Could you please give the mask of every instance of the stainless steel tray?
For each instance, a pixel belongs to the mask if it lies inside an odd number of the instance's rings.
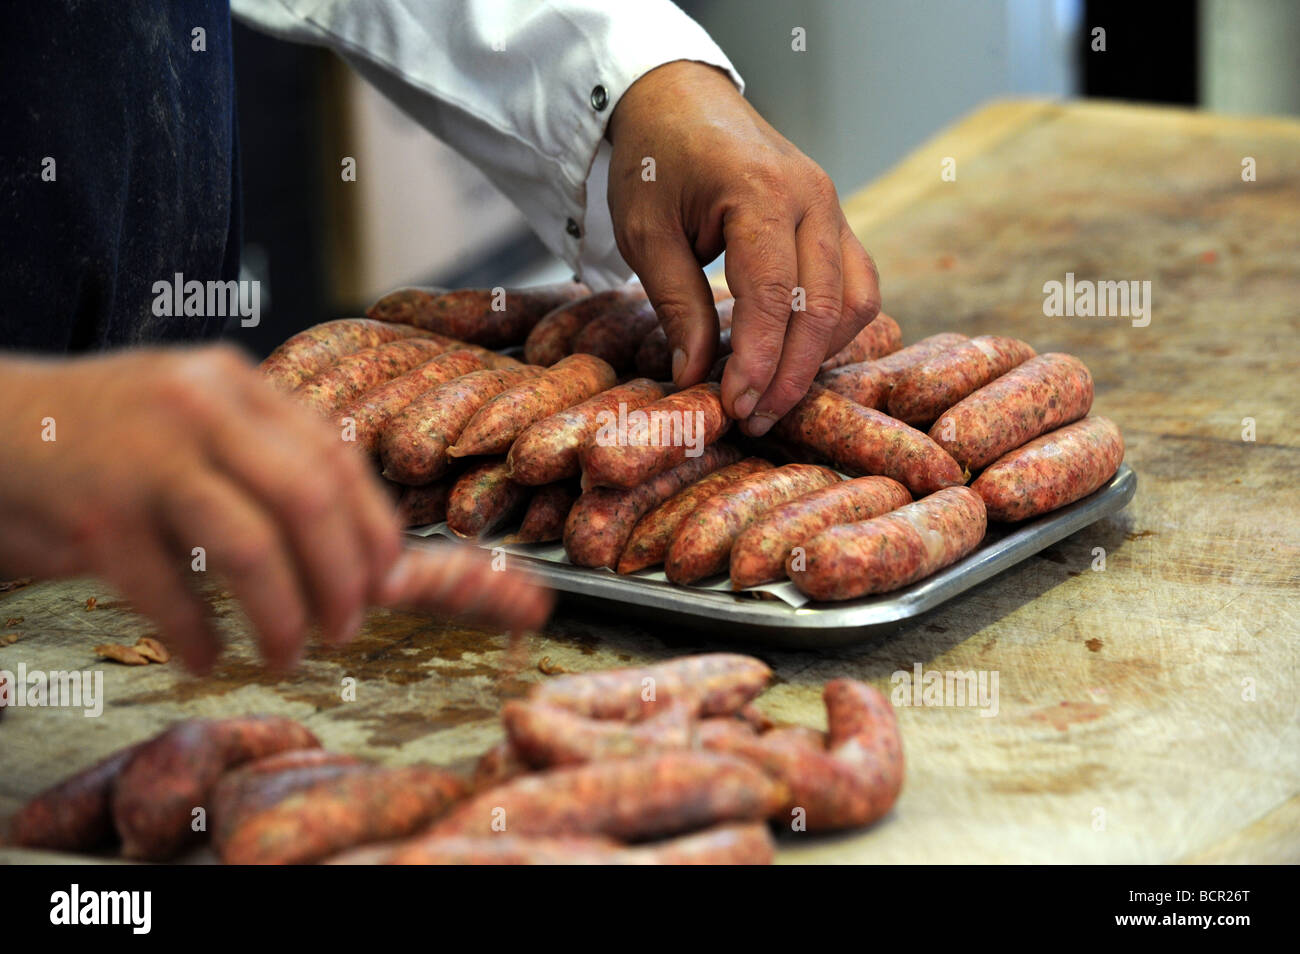
[[[798,608],[778,599],[760,598],[754,594],[680,587],[667,582],[595,570],[511,552],[510,559],[524,561],[530,571],[561,593],[610,608],[635,607],[637,618],[653,618],[745,641],[785,648],[831,648],[869,641],[932,609],[1079,530],[1124,508],[1136,493],[1137,475],[1124,463],[1110,481],[1093,494],[1066,507],[1021,525],[991,525],[988,536],[978,549],[956,563],[919,582],[891,593],[836,603],[810,603]]]

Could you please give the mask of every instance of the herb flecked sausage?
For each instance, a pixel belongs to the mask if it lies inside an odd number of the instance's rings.
[[[888,396],[888,410],[891,415],[913,426],[928,425],[947,409],[970,394],[1033,357],[1037,353],[1028,344],[1013,338],[1001,336],[980,336],[933,356],[899,374]]]
[[[589,290],[582,284],[565,282],[547,285],[510,289],[462,289],[451,291],[439,289],[413,288],[399,289],[382,297],[366,312],[369,318],[411,325],[491,348],[499,348],[522,343],[533,328],[549,311],[589,294]]]

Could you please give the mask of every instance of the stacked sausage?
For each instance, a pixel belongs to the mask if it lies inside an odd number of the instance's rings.
[[[325,751],[311,732],[288,719],[265,717],[186,721],[118,753],[32,799],[10,822],[13,845],[86,852],[117,839],[126,858],[168,860],[210,835],[214,851],[226,863],[546,864],[738,864],[771,862],[773,847],[768,821],[800,831],[838,830],[871,824],[889,811],[903,785],[902,747],[894,712],[879,690],[854,680],[837,678],[824,687],[828,731],[775,725],[751,704],[772,677],[760,659],[713,653],[641,668],[557,677],[503,708],[506,741],[481,757],[472,782],[432,766],[381,767],[351,755]]]
[[[1103,485],[1119,467],[1124,447],[1115,424],[1089,413],[1094,389],[1087,367],[1069,354],[1043,354],[1013,338],[943,333],[904,347],[898,322],[883,313],[824,366],[807,396],[773,428],[780,452],[800,462],[773,464],[771,442],[756,457],[723,440],[731,429],[715,382],[670,393],[668,345],[642,289],[634,286],[593,294],[577,284],[517,290],[401,290],[378,301],[365,318],[330,322],[295,336],[263,363],[267,374],[338,425],[342,435],[372,457],[399,494],[399,510],[410,525],[443,521],[461,537],[480,538],[518,524],[509,543],[562,542],[571,563],[629,573],[661,566],[670,581],[688,586],[727,573],[735,590],[789,578],[813,600],[838,600],[898,589],[955,562],[981,544],[988,520],[1023,521],[1079,499]],[[722,297],[717,306],[726,349],[732,302]],[[527,364],[487,349],[522,344]]]

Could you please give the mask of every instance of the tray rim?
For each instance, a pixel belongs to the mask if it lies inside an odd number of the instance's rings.
[[[836,603],[810,603],[798,608],[776,598],[759,599],[752,594],[690,588],[636,576],[620,576],[609,571],[558,563],[511,550],[510,559],[522,561],[533,575],[561,593],[603,603],[636,606],[648,615],[677,620],[692,625],[720,626],[759,641],[809,648],[862,642],[929,611],[1089,525],[1122,510],[1136,494],[1137,474],[1125,461],[1106,484],[1083,499],[1021,525],[1010,525],[1008,533],[984,542],[975,551],[943,570],[897,591]],[[413,536],[413,542],[437,546],[441,536]]]

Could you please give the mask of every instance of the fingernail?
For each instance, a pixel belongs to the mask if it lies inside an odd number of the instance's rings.
[[[735,410],[737,419],[745,419],[749,417],[755,406],[760,396],[758,392],[752,388],[747,388],[735,402]]]
[[[760,437],[767,433],[774,424],[776,419],[770,415],[766,414],[757,414],[750,417],[746,420],[746,430],[749,435],[755,437]]]
[[[684,349],[678,348],[672,352],[672,376],[675,381],[679,379],[687,363],[687,355]]]

